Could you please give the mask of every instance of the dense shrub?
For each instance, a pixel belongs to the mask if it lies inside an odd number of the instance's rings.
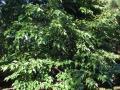
[[[65,2],[72,3],[78,7],[76,13],[70,13],[77,9],[74,7],[65,7],[63,2],[56,0],[50,1],[46,4],[24,3],[20,3],[19,0],[11,0],[13,1],[7,0],[6,5],[1,8],[1,17],[0,26],[1,30],[0,39],[0,68],[2,72],[8,71],[13,73],[4,79],[7,80],[13,80],[14,82],[12,86],[17,90],[37,90],[42,89],[65,90],[75,90],[85,88],[93,90],[97,88],[100,83],[107,83],[112,84],[111,80],[114,74],[116,73],[113,68],[116,63],[115,60],[119,59],[119,55],[115,54],[116,50],[114,50],[115,45],[119,42],[119,35],[116,34],[119,32],[119,26],[117,22],[114,13],[113,17],[108,11],[106,14],[106,9],[104,9],[103,2],[101,7],[101,2],[97,1],[92,2],[92,0],[86,1],[82,0],[75,0],[75,2],[71,1],[72,2],[67,1]],[[82,16],[76,17],[76,16],[80,10]],[[97,9],[94,7],[98,4]],[[110,42],[115,42],[114,45]],[[99,8],[102,7],[103,9]]]

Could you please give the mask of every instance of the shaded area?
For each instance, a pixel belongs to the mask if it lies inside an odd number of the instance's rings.
[[[12,88],[12,85],[13,81],[8,80],[10,81],[7,81],[4,80],[5,78],[6,77],[11,74],[10,73],[9,71],[3,72],[1,70],[0,75],[0,90],[6,88]]]

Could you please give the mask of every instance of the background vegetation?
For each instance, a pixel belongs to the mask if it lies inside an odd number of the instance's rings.
[[[0,9],[0,67],[1,73],[4,73],[6,82],[12,81],[12,87],[17,90],[43,90],[41,89],[50,90],[93,90],[97,88],[101,85],[106,85],[110,87],[114,86],[114,82],[117,74],[119,76],[119,65],[120,43],[120,29],[119,12],[115,12],[116,9],[112,10],[108,7],[107,2],[99,0],[40,0],[42,1],[36,0],[31,1],[27,0],[5,0],[7,1],[2,1]]]

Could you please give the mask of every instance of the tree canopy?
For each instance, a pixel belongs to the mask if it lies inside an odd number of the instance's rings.
[[[93,90],[97,88],[102,84],[107,83],[111,88],[114,84],[114,80],[113,76],[119,73],[118,63],[120,58],[119,53],[120,55],[120,31],[119,14],[113,11],[107,7],[108,2],[101,0],[4,0],[0,0],[0,72],[7,72],[8,74],[4,80],[7,81],[12,80],[12,87],[17,90],[44,90],[42,89],[49,90]]]

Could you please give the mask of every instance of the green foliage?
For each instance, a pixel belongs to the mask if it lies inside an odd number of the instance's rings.
[[[55,0],[50,2],[46,5],[39,5],[27,4],[23,5],[19,3],[14,2],[19,5],[14,6],[12,2],[10,2],[2,8],[2,18],[1,22],[6,26],[1,26],[2,30],[0,37],[0,47],[4,47],[2,49],[0,48],[1,53],[0,54],[0,70],[5,71],[9,70],[12,74],[5,78],[6,81],[10,80],[14,80],[13,87],[17,90],[37,90],[42,89],[65,90],[82,90],[86,87],[92,90],[98,87],[99,82],[105,83],[106,82],[110,82],[114,73],[112,67],[116,64],[114,60],[119,59],[119,55],[115,54],[113,49],[119,41],[119,35],[117,34],[120,29],[114,14],[112,17],[111,13],[106,12],[106,10],[102,12],[101,9],[90,9],[96,4],[101,6],[101,3],[95,1],[89,0],[89,2],[82,0],[83,7],[80,7],[80,12],[86,10],[91,13],[94,13],[95,20],[91,21],[87,21],[84,17],[84,20],[77,19],[75,20],[72,15],[68,15],[64,10],[59,8],[58,6],[60,2],[59,0]],[[77,3],[81,6],[81,0],[74,0],[76,4]],[[99,10],[102,14],[98,16],[95,15],[99,12],[93,12]],[[105,48],[106,43],[109,50]],[[113,40],[117,41],[112,45]],[[5,16],[6,12],[11,13],[6,15]],[[113,20],[115,21],[113,24]],[[108,40],[109,42],[105,41]]]
[[[97,0],[70,0],[72,1],[66,0],[62,0],[62,2],[68,5],[67,9],[68,8],[72,10],[71,14],[72,12],[76,13],[78,18],[82,18],[81,17],[85,19],[90,20],[92,19],[97,15],[101,14],[105,5],[105,1]],[[70,7],[69,5],[70,3]],[[73,4],[75,5],[72,5]]]

